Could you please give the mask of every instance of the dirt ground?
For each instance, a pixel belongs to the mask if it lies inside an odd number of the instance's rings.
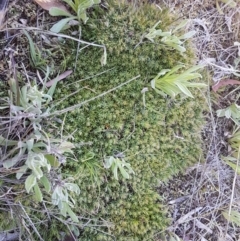
[[[223,108],[237,100],[239,92],[236,86],[228,86],[223,90],[215,92],[210,87],[206,97],[206,101],[209,108],[209,112],[205,113],[206,121],[205,127],[202,131],[204,156],[199,158],[199,163],[187,170],[185,174],[175,177],[166,184],[162,184],[158,191],[164,198],[164,202],[169,208],[169,215],[172,219],[172,223],[168,230],[169,234],[174,233],[184,241],[236,241],[240,240],[240,228],[227,221],[222,215],[222,211],[231,209],[240,211],[240,179],[230,167],[225,164],[221,157],[231,153],[231,148],[227,141],[233,130],[233,121],[223,118],[216,117],[216,110]],[[198,58],[198,62],[206,64],[209,71],[209,75],[205,77],[211,86],[225,79],[239,79],[234,74],[234,70],[239,69],[240,55],[240,47],[235,43],[240,41],[240,34],[239,30],[240,22],[240,3],[234,8],[226,6],[219,1],[219,10],[215,0],[155,0],[154,4],[169,7],[173,14],[177,13],[184,18],[192,19],[188,27],[197,31],[194,40],[196,54]],[[16,55],[16,66],[20,66],[24,62],[25,50],[21,48],[21,38],[17,36],[19,33],[17,29],[24,26],[33,27],[37,27],[45,22],[49,22],[49,14],[30,0],[13,0],[9,2],[9,9],[13,10],[6,12],[7,25],[3,28],[7,31],[0,32],[2,39],[7,40],[0,44],[0,75],[2,79],[7,79],[11,52]],[[156,240],[162,241],[162,239],[156,237]],[[46,40],[42,35],[42,41]]]

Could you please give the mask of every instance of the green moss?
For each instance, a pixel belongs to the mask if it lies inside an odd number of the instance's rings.
[[[84,40],[106,45],[108,53],[107,65],[103,67],[100,62],[103,53],[102,49],[90,47],[83,49],[79,54],[77,69],[69,82],[60,84],[55,99],[59,100],[79,88],[78,93],[60,104],[62,109],[93,97],[118,85],[140,74],[141,77],[120,89],[90,103],[67,115],[65,128],[69,133],[74,132],[75,143],[90,143],[77,148],[76,152],[77,162],[72,162],[65,167],[64,171],[68,174],[75,176],[82,192],[77,199],[77,207],[75,211],[112,223],[106,227],[90,228],[83,230],[80,240],[112,240],[112,234],[118,240],[152,240],[154,232],[164,229],[168,222],[155,189],[160,181],[165,181],[199,159],[201,152],[200,128],[203,122],[201,114],[204,103],[200,93],[196,90],[192,91],[196,99],[179,97],[174,100],[161,97],[150,86],[150,81],[160,70],[171,68],[180,62],[188,64],[192,62],[192,55],[190,51],[183,55],[162,45],[157,39],[155,43],[145,41],[137,46],[145,32],[158,21],[162,20],[160,28],[164,30],[168,27],[172,19],[166,11],[161,12],[157,7],[147,4],[134,8],[129,4],[115,4],[113,0],[104,16],[99,17],[96,10],[88,23],[82,27],[82,35]],[[125,160],[131,165],[136,174],[129,180],[116,181],[110,171],[103,169],[103,158],[117,153],[124,152]],[[67,56],[69,68],[75,66],[75,50]],[[141,90],[146,87],[150,90],[146,94],[146,108],[143,104]],[[76,83],[79,80],[91,76],[95,77]],[[99,76],[93,76],[104,71],[107,71]],[[90,153],[95,153],[91,158],[87,158]]]

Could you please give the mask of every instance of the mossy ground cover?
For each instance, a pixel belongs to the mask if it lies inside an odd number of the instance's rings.
[[[69,133],[73,133],[74,141],[78,146],[75,152],[76,160],[64,167],[64,173],[74,177],[81,190],[81,194],[77,198],[76,213],[84,213],[87,217],[109,222],[102,228],[87,228],[82,231],[80,240],[113,240],[113,236],[118,240],[153,240],[155,231],[164,230],[168,223],[164,209],[161,205],[161,198],[155,190],[160,182],[165,182],[188,166],[198,161],[201,155],[201,128],[203,124],[202,112],[204,108],[204,100],[202,94],[199,90],[193,90],[195,99],[179,96],[175,99],[163,97],[150,88],[150,81],[163,69],[170,69],[180,63],[192,64],[193,56],[191,50],[182,55],[160,43],[157,39],[154,43],[145,40],[139,45],[144,33],[157,22],[161,20],[160,28],[164,30],[169,28],[174,19],[165,11],[161,11],[155,6],[148,4],[142,4],[136,7],[128,3],[120,4],[113,0],[103,14],[99,14],[100,9],[96,8],[87,24],[82,26],[82,38],[87,41],[106,45],[108,57],[106,66],[101,66],[102,49],[90,47],[85,48],[79,53],[75,72],[69,81],[59,84],[55,97],[55,102],[69,95],[79,89],[78,93],[62,102],[58,107],[62,109],[91,98],[120,84],[140,74],[139,78],[100,99],[97,99],[66,115],[64,128]],[[135,173],[128,181],[119,176],[119,180],[115,180],[111,171],[103,168],[104,159],[108,156],[116,156],[120,154],[130,164]],[[75,65],[76,47],[72,46],[71,51],[68,47],[66,54],[67,66],[73,69]],[[146,99],[144,106],[142,90],[147,86]]]

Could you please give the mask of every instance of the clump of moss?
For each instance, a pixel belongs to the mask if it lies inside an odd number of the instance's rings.
[[[60,99],[79,89],[78,93],[60,104],[61,109],[91,98],[120,84],[140,74],[141,77],[118,90],[85,105],[81,108],[67,115],[65,122],[65,129],[70,133],[74,132],[75,143],[81,143],[75,153],[78,161],[67,165],[64,170],[69,175],[74,176],[81,190],[81,194],[77,199],[76,212],[111,222],[102,227],[84,229],[81,234],[81,240],[113,240],[112,236],[116,236],[116,240],[153,240],[154,232],[164,229],[168,222],[164,210],[161,206],[160,198],[154,189],[161,182],[165,181],[199,159],[201,152],[201,144],[200,131],[203,120],[201,115],[204,103],[200,93],[196,90],[192,91],[196,99],[179,97],[174,100],[169,98],[163,98],[150,88],[150,80],[154,77],[163,69],[170,69],[180,62],[187,64],[192,62],[192,55],[190,50],[184,55],[163,45],[157,40],[153,43],[146,41],[138,45],[144,33],[161,19],[160,29],[166,30],[169,26],[172,19],[167,11],[160,11],[156,6],[148,4],[142,4],[136,8],[130,3],[125,2],[111,1],[106,12],[101,17],[94,11],[87,25],[82,26],[82,35],[85,40],[106,45],[108,53],[107,65],[102,66],[100,62],[102,54],[102,49],[89,47],[82,50],[79,55],[75,73],[67,84],[62,84],[58,87],[56,99]],[[103,157],[115,155],[123,151],[124,158],[132,167],[135,173],[129,180],[115,180],[111,172],[103,168]],[[75,66],[75,51],[68,55],[68,66]],[[146,93],[146,106],[144,106],[141,92],[145,87],[149,87]],[[85,81],[75,82],[89,76],[93,76]]]

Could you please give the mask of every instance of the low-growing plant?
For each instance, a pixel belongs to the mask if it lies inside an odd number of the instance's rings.
[[[118,169],[119,169],[121,173],[124,178],[129,179],[130,177],[129,173],[130,174],[134,174],[134,172],[131,167],[129,163],[126,163],[122,156],[118,156],[120,155],[116,156],[112,156],[105,158],[105,162],[104,165],[106,169],[111,168],[112,171],[114,175],[114,177],[117,181],[118,179]],[[127,171],[125,170],[126,168],[127,170]]]
[[[79,221],[69,206],[73,207],[74,199],[69,200],[69,196],[68,190],[77,194],[80,192],[79,187],[75,184],[61,178],[60,173],[56,179],[53,174],[60,165],[66,162],[66,153],[72,153],[74,145],[65,139],[58,139],[54,138],[48,133],[44,132],[44,122],[51,110],[50,105],[57,81],[53,84],[49,90],[46,89],[46,78],[41,90],[36,83],[31,84],[27,84],[20,88],[15,80],[11,80],[11,91],[9,91],[9,97],[4,98],[4,105],[0,107],[9,113],[1,118],[4,120],[1,124],[1,128],[0,139],[1,152],[2,152],[1,162],[4,169],[8,171],[9,175],[15,173],[18,180],[24,180],[26,192],[29,193],[34,192],[35,201],[42,202],[44,197],[42,187],[44,187],[44,193],[52,193],[52,204],[58,205],[61,214],[66,217],[67,213],[75,222]],[[22,130],[16,135],[14,129],[19,128]],[[6,127],[10,124],[9,128]]]
[[[180,31],[187,25],[189,21],[187,20],[183,20],[178,26],[173,29],[172,30],[163,32],[161,29],[156,29],[158,25],[159,25],[161,21],[158,21],[151,29],[150,27],[149,33],[143,36],[148,39],[152,42],[154,42],[154,39],[158,37],[161,37],[161,42],[172,48],[173,48],[183,53],[184,51],[185,53],[186,49],[183,45],[186,40],[191,38],[195,35],[196,31],[190,31],[180,36],[175,35]]]
[[[182,93],[187,96],[193,98],[193,94],[189,91],[188,87],[206,87],[206,84],[202,83],[197,83],[189,82],[189,79],[190,80],[202,77],[200,74],[195,72],[196,71],[204,67],[202,66],[194,66],[182,73],[176,73],[179,69],[185,67],[182,65],[178,65],[171,69],[165,69],[161,70],[155,78],[151,81],[151,85],[153,89],[154,89],[160,94],[164,96],[167,94],[168,95],[174,98],[180,93]],[[164,76],[162,77],[159,76]]]
[[[233,103],[233,104],[226,108],[217,110],[217,116],[220,117],[227,117],[225,118],[230,119],[237,125],[239,125],[240,124],[239,120],[240,122],[240,106],[239,106],[235,103]]]
[[[52,7],[49,11],[50,15],[55,16],[63,16],[67,18],[62,19],[52,26],[51,31],[58,33],[65,29],[69,28],[71,26],[67,24],[69,23],[69,22],[74,20],[78,21],[78,25],[80,25],[82,20],[84,24],[86,23],[88,19],[87,14],[87,9],[91,8],[93,5],[98,4],[102,1],[100,0],[62,0],[70,6],[73,11],[74,11],[75,15],[73,15],[68,12],[56,7]]]
[[[23,32],[26,36],[28,40],[30,48],[30,62],[33,68],[38,69],[44,72],[46,72],[47,68],[46,66],[47,66],[46,62],[42,55],[42,53],[39,48],[35,45],[32,39],[28,33],[26,32],[28,31],[23,30]]]

